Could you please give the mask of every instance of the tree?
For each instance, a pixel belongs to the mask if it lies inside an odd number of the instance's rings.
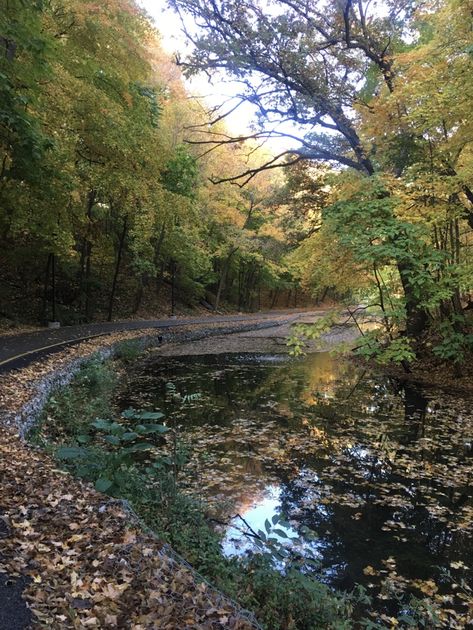
[[[52,74],[50,65],[54,42],[53,38],[42,30],[43,7],[41,2],[17,0],[10,2],[3,0],[0,4],[0,186],[4,186],[7,179],[30,180],[36,176],[41,166],[41,159],[45,151],[51,147],[52,139],[42,128],[35,110],[38,104],[39,90],[38,82],[48,80]]]
[[[122,315],[144,308],[154,308],[172,282],[181,301],[191,304],[213,291],[219,295],[254,306],[262,290],[278,281],[281,249],[269,231],[276,230],[261,199],[268,194],[270,177],[252,183],[255,195],[226,186],[224,195],[208,182],[217,169],[230,175],[223,164],[243,165],[242,155],[248,151],[258,154],[256,146],[241,147],[240,153],[229,146],[220,155],[200,146],[200,141],[226,132],[222,123],[212,123],[198,99],[190,96],[184,88],[180,70],[161,49],[158,34],[134,0],[59,0],[51,2],[16,0],[0,3],[0,229],[0,288],[6,314],[23,319],[27,301],[33,320],[46,319],[52,300],[58,307],[57,317],[67,324],[100,316],[112,318],[118,309]],[[55,282],[53,292],[50,279],[53,266]],[[225,262],[236,245],[238,253]]]
[[[255,0],[240,2],[205,2],[198,0],[173,0],[169,3],[181,14],[191,15],[198,26],[197,35],[189,33],[195,48],[190,58],[182,62],[187,72],[209,71],[228,75],[243,87],[239,99],[255,104],[261,127],[255,136],[264,138],[283,135],[294,140],[295,146],[258,168],[250,168],[230,179],[246,182],[260,170],[294,164],[303,159],[325,161],[342,168],[351,168],[365,177],[400,176],[412,160],[412,133],[404,133],[395,153],[386,161],[386,154],[380,155],[384,131],[371,138],[362,136],[360,111],[371,110],[370,98],[379,94],[396,95],[398,87],[396,55],[408,45],[404,34],[409,27],[414,34],[413,2],[389,0],[384,16],[368,0],[307,3],[300,0],[279,0],[269,7]],[[412,230],[407,231],[405,222],[396,223],[395,204],[386,203],[395,214],[385,215],[388,226],[394,222],[389,238],[404,296],[407,333],[412,338],[422,334],[430,321],[426,304],[431,296],[422,296],[422,278],[426,270],[412,258],[411,249],[423,249],[424,240]],[[392,195],[390,186],[367,186],[382,198]],[[227,138],[217,137],[204,143],[230,142]],[[357,210],[363,212],[363,203]]]

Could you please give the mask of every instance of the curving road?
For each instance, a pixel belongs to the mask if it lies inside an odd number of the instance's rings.
[[[281,319],[296,321],[300,316],[320,316],[325,311],[313,311],[293,310],[281,311],[277,310],[252,314],[182,318],[169,318],[150,320],[141,320],[95,323],[63,327],[58,329],[43,329],[32,332],[0,336],[0,373],[24,367],[33,361],[43,356],[59,351],[65,347],[79,343],[88,339],[107,335],[122,331],[134,330],[167,329],[190,325],[210,325],[217,323],[259,322],[264,321],[278,325]]]

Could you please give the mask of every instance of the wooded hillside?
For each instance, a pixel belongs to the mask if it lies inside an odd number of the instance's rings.
[[[472,281],[471,245],[473,224],[472,93],[469,79],[473,66],[472,2],[440,0],[419,4],[409,0],[314,2],[280,0],[267,7],[257,1],[210,3],[193,0],[175,0],[176,25],[192,23],[193,53],[177,63],[162,51],[157,28],[133,0],[60,0],[56,2],[3,0],[0,21],[0,163],[1,317],[39,323],[58,318],[63,323],[173,311],[176,302],[191,307],[202,302],[216,310],[224,303],[239,310],[301,305],[300,297],[323,300],[329,297],[363,304],[380,312],[385,327],[381,341],[385,360],[411,361],[420,339],[442,359],[461,360],[473,346],[469,316]],[[225,106],[213,108],[186,90],[180,70],[190,76],[204,72],[217,81],[234,81],[235,98],[256,108],[255,131],[242,136],[225,126]],[[362,349],[367,356],[380,355],[379,332]],[[276,154],[264,140],[285,137],[289,147]]]
[[[473,344],[468,316],[472,286],[471,246],[473,221],[472,121],[473,9],[472,0],[434,0],[420,3],[409,0],[347,0],[333,1],[278,0],[269,6],[256,0],[208,3],[200,0],[171,0],[177,13],[199,26],[194,51],[183,63],[190,74],[205,70],[222,77],[230,75],[242,85],[242,98],[256,105],[261,125],[255,137],[284,136],[293,140],[295,146],[283,158],[289,164],[311,163],[318,174],[310,176],[319,194],[310,193],[313,206],[320,208],[320,228],[306,238],[294,257],[307,286],[333,286],[381,309],[385,327],[386,360],[411,361],[420,340],[443,359],[462,360]],[[379,343],[369,336],[364,353],[379,356]],[[247,170],[241,181],[253,173]]]
[[[209,180],[216,171],[220,176],[241,169],[258,147],[222,147],[208,153],[204,147],[187,142],[213,132],[225,132],[222,123],[210,126],[210,115],[200,101],[186,92],[178,68],[160,46],[159,32],[132,0],[108,0],[98,3],[85,0],[50,2],[3,1],[0,22],[0,305],[0,317],[14,320],[36,322],[59,319],[63,323],[169,311],[173,284],[175,302],[191,306],[204,299],[217,309],[224,299],[238,309],[255,309],[263,305],[293,305],[296,282],[282,259],[288,244],[271,214],[274,177],[260,176],[244,191],[230,184],[217,186]]]

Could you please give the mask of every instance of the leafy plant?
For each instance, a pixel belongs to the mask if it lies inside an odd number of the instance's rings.
[[[164,468],[172,466],[172,462],[167,458],[155,458],[151,455],[155,448],[152,438],[158,436],[162,436],[169,432],[169,428],[162,424],[142,422],[152,420],[157,420],[163,417],[162,412],[137,411],[133,409],[128,409],[122,413],[122,418],[129,423],[133,423],[132,427],[128,426],[116,421],[96,419],[89,426],[96,430],[94,445],[90,446],[67,446],[58,448],[55,455],[61,460],[75,464],[78,475],[94,482],[96,487],[100,491],[112,494],[119,494],[124,475],[129,468],[144,468],[145,475],[151,477]],[[90,433],[77,435],[77,441],[81,444],[89,444],[92,440]],[[97,441],[102,441],[104,446],[103,451],[96,445]]]
[[[401,364],[409,364],[416,358],[410,339],[404,336],[388,339],[382,334],[382,331],[368,331],[359,339],[358,344],[355,350],[356,354],[370,360],[374,359],[381,365],[390,363]]]
[[[433,353],[438,357],[444,360],[459,364],[463,362],[467,353],[473,351],[473,334],[466,332],[464,327],[465,321],[464,317],[457,316],[444,321],[439,324],[438,329],[440,337],[440,341],[434,345],[432,349]]]
[[[118,382],[118,377],[111,362],[103,362],[102,358],[95,356],[82,365],[69,386],[55,391],[49,398],[41,414],[39,421],[30,431],[29,439],[45,443],[54,443],[68,441],[88,431],[90,424],[95,418],[111,416],[113,412],[112,407],[112,397]]]
[[[121,341],[116,347],[115,350],[115,357],[121,360],[126,363],[130,363],[136,360],[140,355],[143,351],[142,346],[138,341],[132,340]]]
[[[304,323],[294,325],[286,345],[290,348],[289,352],[291,356],[300,356],[304,354],[305,340],[318,340],[325,332],[329,331],[338,320],[340,316],[340,310],[334,309],[328,313],[317,318],[316,322],[308,324]]]

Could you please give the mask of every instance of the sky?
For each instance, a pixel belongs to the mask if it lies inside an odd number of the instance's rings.
[[[139,3],[154,20],[161,34],[164,46],[168,52],[173,52],[177,50],[183,52],[185,51],[185,38],[180,29],[179,20],[175,13],[167,8],[165,0],[139,0]]]
[[[154,21],[161,35],[164,49],[171,55],[176,52],[180,53],[183,58],[190,49],[186,42],[186,38],[182,32],[180,22],[175,13],[167,8],[165,0],[139,0],[139,4],[144,8]],[[204,74],[191,80],[185,80],[188,90],[194,95],[203,96],[210,107],[214,107],[232,98],[238,90],[237,84],[217,82],[214,86]],[[233,133],[244,135],[248,132],[254,109],[248,104],[244,104],[233,114],[227,118],[227,125]],[[228,110],[232,107],[232,103],[228,103]]]
[[[165,0],[137,0],[155,22],[157,28],[161,35],[164,49],[171,54],[178,52],[184,59],[191,49],[181,29],[180,21],[174,12],[167,8]],[[213,85],[207,76],[203,74],[190,80],[185,80],[188,91],[195,96],[202,96],[210,108],[226,103],[223,111],[227,111],[237,104],[238,100],[234,98],[241,88],[237,83],[231,81],[225,82],[219,79]],[[255,112],[254,107],[248,103],[243,103],[237,110],[226,118],[226,126],[233,135],[246,135],[251,132],[251,125]],[[267,139],[266,146],[274,155],[298,146],[299,142],[283,137]],[[372,11],[379,15],[385,14],[388,10],[383,0],[374,0],[372,4]],[[278,130],[298,136],[300,132],[293,123],[287,122]],[[323,133],[330,133],[325,129]]]
[[[171,54],[178,52],[183,58],[191,49],[181,29],[180,21],[174,12],[166,8],[166,0],[138,0],[139,4],[143,7],[154,21],[161,36],[164,49]],[[209,107],[215,107],[224,103],[224,107],[220,113],[231,110],[239,101],[233,97],[241,90],[241,86],[232,81],[224,82],[218,80],[212,85],[207,76],[203,74],[190,80],[184,79],[188,91],[195,96],[202,96]],[[251,124],[255,114],[255,107],[245,101],[237,110],[226,117],[225,123],[231,134],[237,136],[244,136],[252,133]],[[265,140],[264,145],[274,156],[298,146],[298,143],[288,138],[279,137]],[[292,124],[286,123],[284,131],[297,134],[297,130]]]

